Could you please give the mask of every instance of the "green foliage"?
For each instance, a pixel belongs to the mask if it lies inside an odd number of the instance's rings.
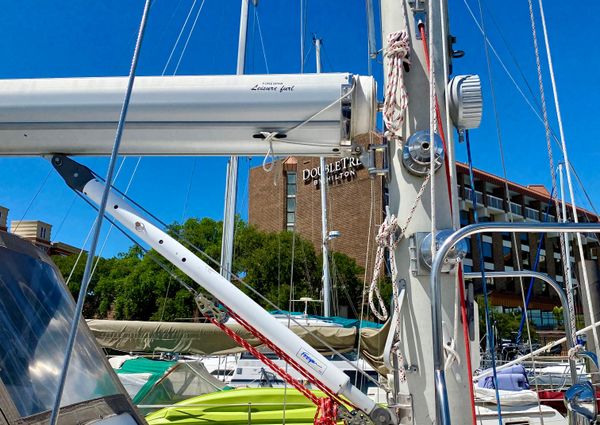
[[[521,323],[521,312],[512,312],[504,313],[497,311],[491,303],[489,305],[491,323],[494,329],[495,336],[497,340],[508,339],[514,342]],[[479,308],[479,320],[480,338],[483,338],[486,332],[486,324],[484,303],[482,294],[476,297]],[[537,335],[535,325],[529,320],[532,341],[537,340]],[[527,341],[527,336],[525,328],[522,341]]]
[[[563,325],[563,314],[564,310],[562,306],[554,306],[552,312],[554,317],[557,322],[558,327],[562,327]]]
[[[171,320],[198,317],[199,313],[196,308],[191,294],[159,264],[158,260],[179,278],[194,288],[202,289],[152,250],[145,255],[139,247],[135,246],[114,258],[100,260],[89,287],[83,314],[88,318],[107,318],[127,320]],[[268,310],[272,307],[256,294],[260,294],[283,309],[287,309],[289,300],[306,296],[321,299],[321,259],[310,242],[290,232],[268,233],[260,231],[237,218],[235,238],[233,272],[243,277],[252,290],[238,284],[240,288]],[[219,259],[221,249],[222,223],[209,218],[187,220],[184,224],[175,223],[169,226],[168,232],[193,251],[199,248],[204,254],[196,254],[216,270],[219,264],[207,258]],[[332,273],[334,285],[338,288],[340,304],[347,304],[351,299],[357,308],[361,299],[362,283],[359,277],[363,271],[351,258],[339,253],[332,253]],[[83,254],[73,270],[77,256],[52,257],[65,278],[73,272],[69,288],[76,299],[83,275],[86,258]]]

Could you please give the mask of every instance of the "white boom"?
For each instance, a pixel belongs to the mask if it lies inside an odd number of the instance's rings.
[[[351,384],[349,377],[240,290],[176,240],[151,223],[132,205],[111,189],[108,196],[107,213],[120,223],[138,238],[144,241],[208,292],[245,320],[254,328],[274,343],[283,351],[301,365],[306,372],[322,383],[334,393],[344,397],[363,412],[369,415],[379,425],[395,423],[394,417],[385,409],[380,407],[365,394]],[[62,155],[54,155],[51,160],[53,165],[71,188],[82,193],[95,203],[99,204],[105,187],[104,183],[96,179],[88,168]]]
[[[350,154],[354,137],[372,130],[376,108],[375,81],[370,77],[360,77],[345,73],[329,74],[279,75],[137,77],[135,82],[120,152],[124,155],[264,155],[269,151],[274,155],[314,155],[337,156]],[[119,77],[93,78],[0,80],[0,155],[46,155],[59,152],[71,155],[109,155],[128,79]],[[277,133],[269,142],[264,139],[268,133]]]

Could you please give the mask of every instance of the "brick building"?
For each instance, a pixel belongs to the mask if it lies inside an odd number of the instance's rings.
[[[321,206],[319,182],[319,160],[314,158],[289,157],[275,162],[272,172],[266,173],[260,166],[250,170],[249,209],[249,222],[262,230],[275,232],[295,227],[298,233],[313,243],[317,251],[321,251]],[[349,255],[370,275],[375,251],[374,235],[384,216],[384,183],[381,177],[370,177],[365,167],[357,160],[344,159],[327,161],[330,180],[328,198],[328,229],[340,231],[340,237],[330,242],[331,249]],[[480,221],[509,221],[511,217],[515,221],[556,221],[555,207],[548,191],[541,185],[522,186],[481,170],[474,170],[475,186]],[[485,270],[500,270],[533,269],[540,238],[539,234],[519,234],[514,238],[507,233],[483,235],[483,256]],[[534,284],[534,294],[529,315],[539,329],[554,327],[557,323],[551,309],[559,303],[557,297],[544,283]],[[560,283],[564,281],[558,234],[550,234],[545,237],[540,249],[538,271],[547,273]],[[490,285],[492,304],[505,311],[516,309],[523,305],[519,282],[515,279],[497,279]],[[474,222],[468,168],[465,164],[457,163],[457,178],[461,224],[463,226]],[[479,254],[474,236],[468,241],[469,253],[464,263],[465,271],[480,271]],[[584,258],[598,261],[598,237],[590,233],[584,237]],[[578,208],[579,222],[598,222],[598,216]],[[571,261],[576,285],[577,281],[574,251],[576,244],[571,244]],[[368,248],[370,265],[365,263]],[[567,214],[572,221],[570,207]],[[545,216],[550,202],[549,213]]]
[[[249,222],[262,230],[275,232],[286,229],[291,230],[294,225],[299,234],[313,243],[320,252],[322,240],[321,219],[321,204],[319,179],[320,174],[318,158],[299,158],[289,157],[284,160],[277,161],[271,173],[265,173],[261,166],[250,170]],[[345,158],[327,161],[329,182],[328,193],[328,229],[340,231],[340,237],[329,242],[331,249],[349,255],[364,269],[367,250],[367,240],[370,240],[370,252],[372,257],[375,248],[373,232],[383,219],[383,189],[381,177],[371,179],[364,165],[356,158]]]

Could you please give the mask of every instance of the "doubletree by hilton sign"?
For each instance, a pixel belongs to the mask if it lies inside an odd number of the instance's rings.
[[[336,184],[340,184],[344,182],[351,181],[357,177],[357,171],[364,167],[359,158],[353,157],[347,157],[326,165],[326,171],[328,183],[329,185]],[[320,182],[321,168],[319,167],[308,169],[304,169],[302,172],[303,180],[306,185],[311,183],[318,187]]]

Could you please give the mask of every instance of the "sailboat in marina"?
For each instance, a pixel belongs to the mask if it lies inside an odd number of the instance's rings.
[[[329,425],[337,422],[387,424],[592,424],[597,420],[596,392],[590,381],[578,379],[574,361],[595,356],[576,344],[574,331],[568,328],[570,388],[565,393],[567,417],[540,402],[535,393],[501,391],[498,367],[491,358],[492,390],[476,401],[471,351],[480,339],[469,330],[474,321],[473,306],[468,304],[463,279],[486,278],[463,272],[464,239],[475,234],[504,232],[579,233],[600,231],[598,223],[481,223],[460,228],[453,129],[465,136],[481,122],[482,94],[478,77],[471,75],[448,77],[452,56],[445,1],[381,0],[381,35],[384,42],[384,141],[365,148],[356,142],[359,137],[370,137],[376,130],[379,109],[375,79],[348,73],[268,75],[135,77],[135,68],[151,2],[147,0],[130,77],[0,80],[0,155],[44,156],[69,187],[98,211],[97,233],[104,217],[155,251],[198,284],[193,286],[179,280],[192,294],[204,317],[241,347],[270,366],[293,390],[268,393],[269,409],[260,408],[261,392],[230,393],[239,398],[234,408],[222,406],[226,392],[215,394],[207,409],[198,398],[155,415],[156,423],[236,423],[240,414],[247,423],[293,423],[293,402],[310,400],[314,424]],[[318,350],[263,309],[223,275],[216,272],[182,241],[164,232],[159,219],[113,186],[112,168],[105,179],[73,158],[77,155],[111,155],[111,165],[118,155],[254,155],[279,156],[358,157],[373,170],[387,174],[387,217],[379,230],[376,278],[388,262],[394,291],[391,307],[379,296],[375,284],[370,296],[376,314],[387,320],[384,329],[374,334],[366,357],[386,381],[387,403],[378,404],[352,384],[352,380]],[[4,343],[0,349],[0,424],[74,423],[127,424],[144,423],[93,341],[79,309],[84,297],[75,305],[50,258],[14,235],[0,233],[0,315]],[[565,310],[565,325],[574,319],[567,294],[557,285]],[[255,341],[251,343],[224,323],[231,317]],[[275,363],[255,346],[261,344],[277,355],[287,366]],[[545,277],[535,271],[512,275]],[[376,163],[379,155],[386,158],[384,165]]]

